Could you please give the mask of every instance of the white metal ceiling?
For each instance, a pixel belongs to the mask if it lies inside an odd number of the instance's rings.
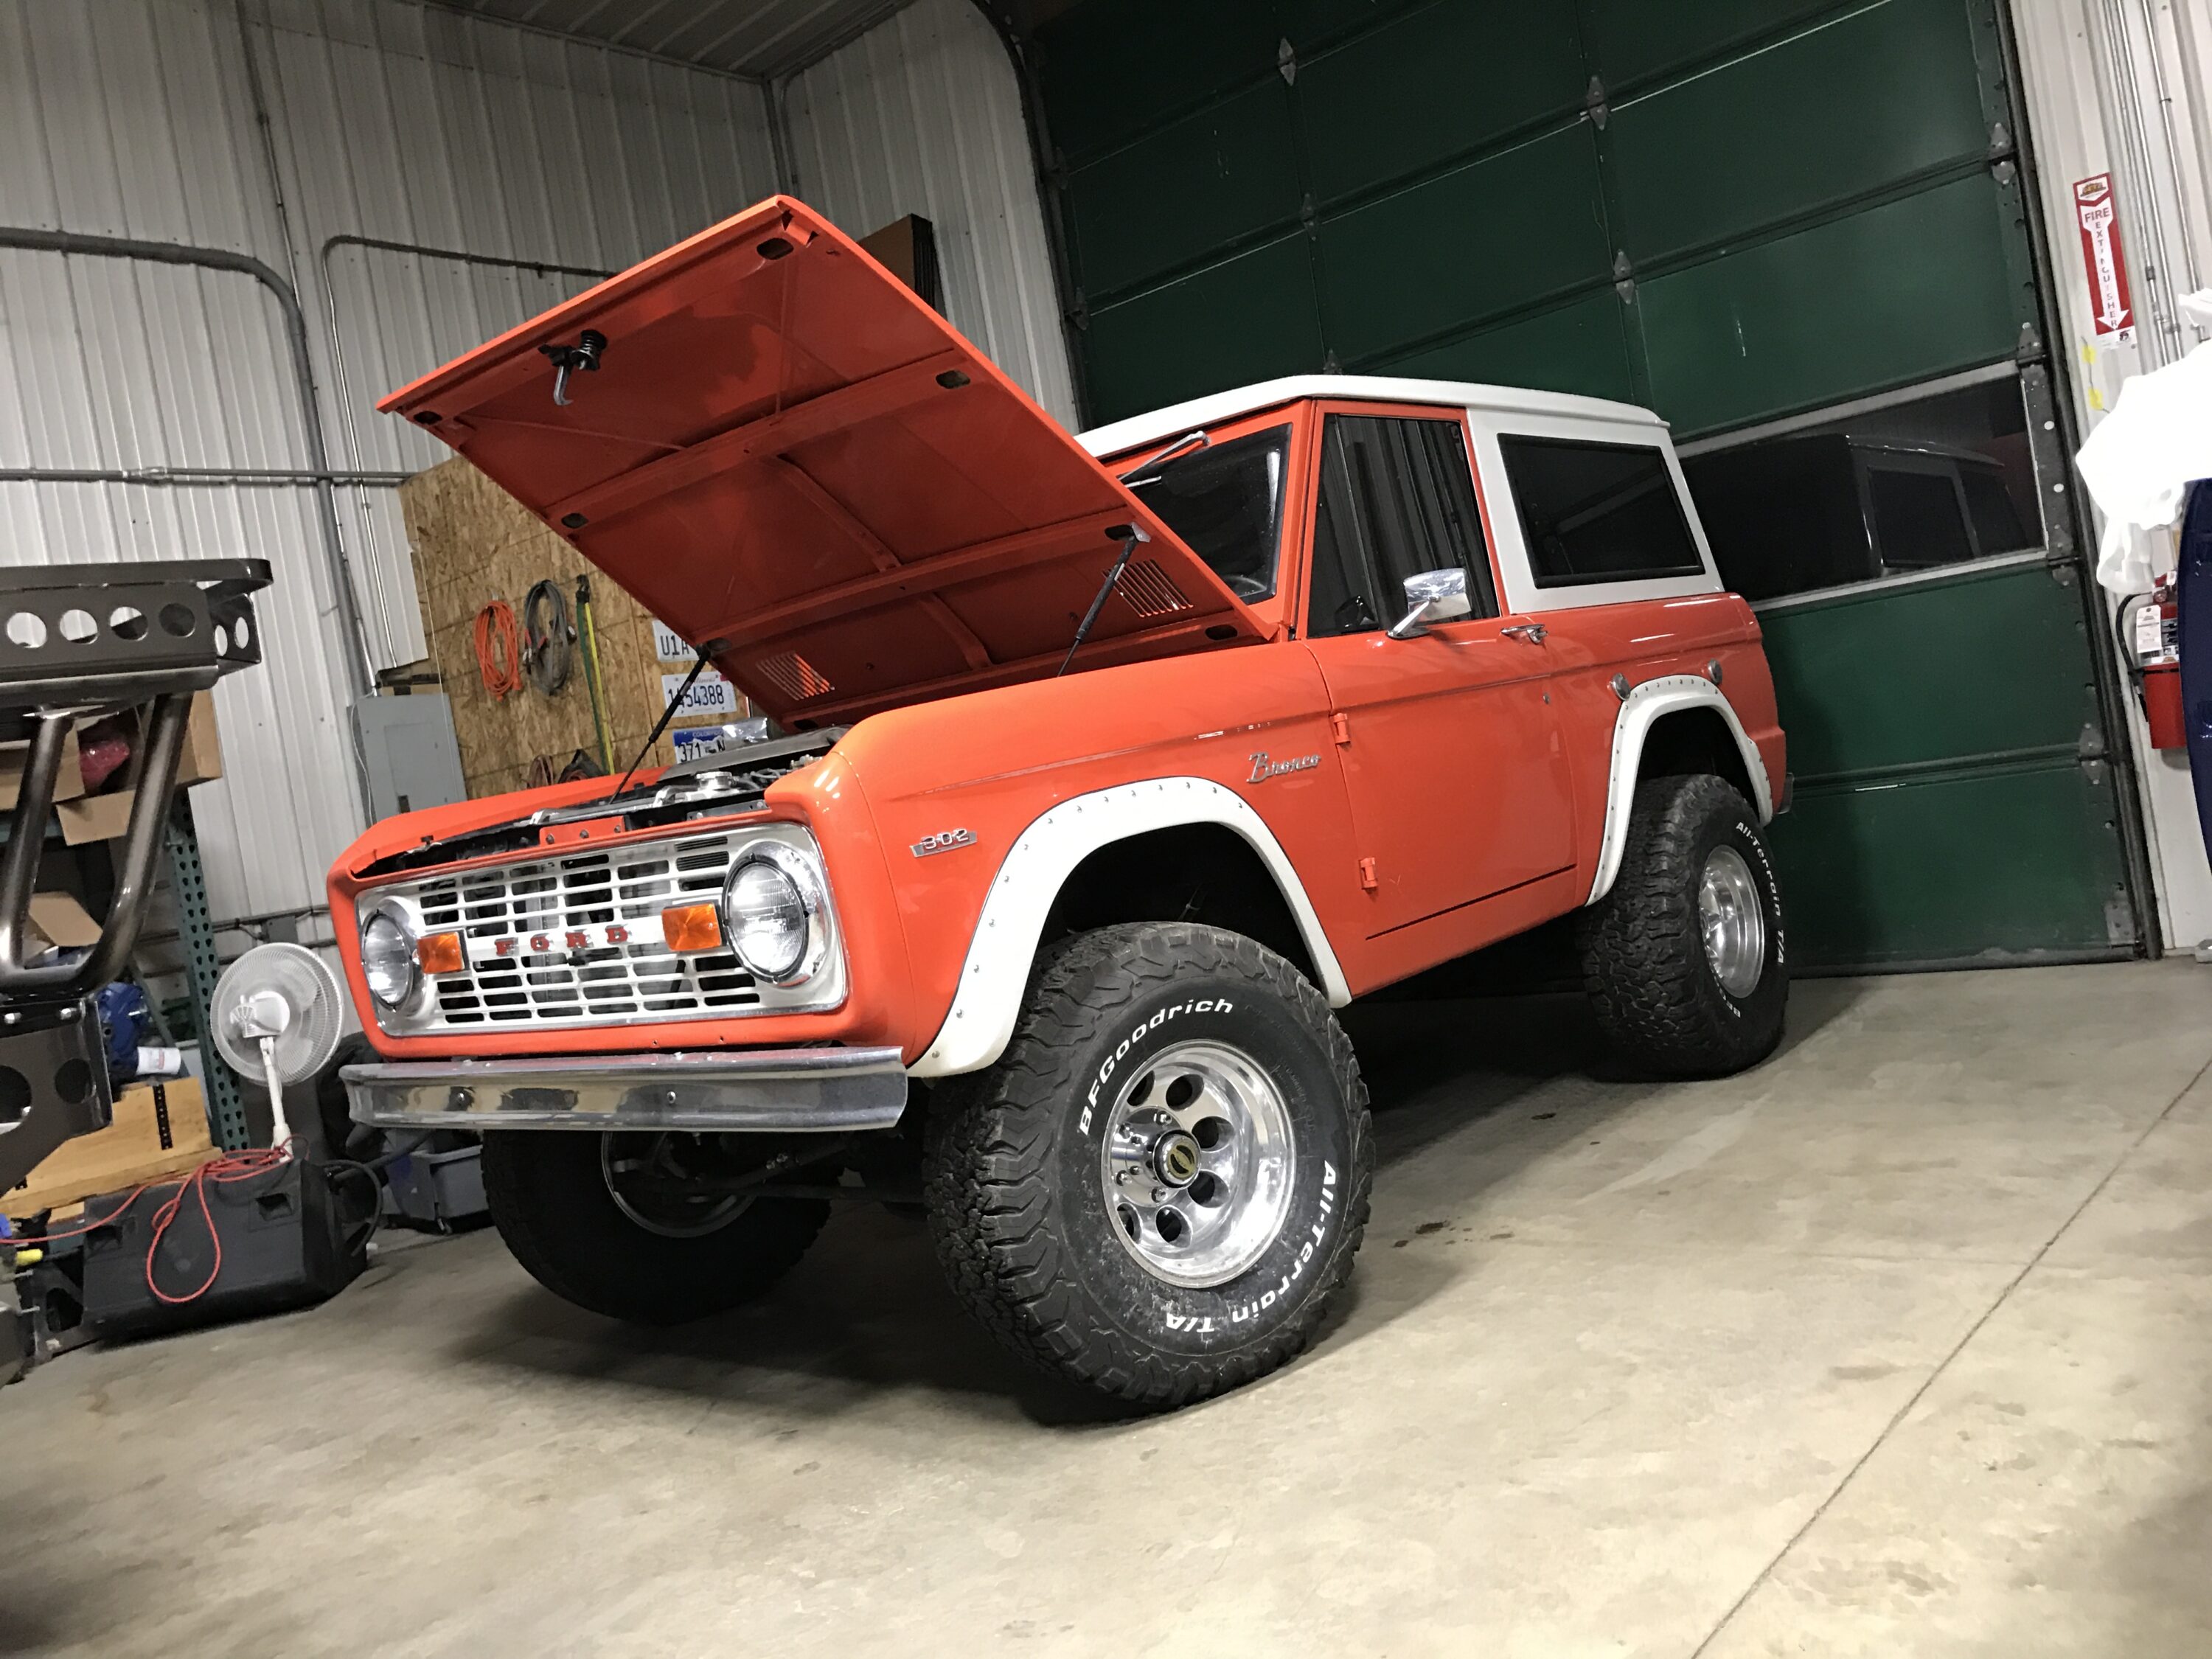
[[[447,9],[600,42],[755,79],[777,77],[796,72],[902,8],[907,0],[430,0]]]

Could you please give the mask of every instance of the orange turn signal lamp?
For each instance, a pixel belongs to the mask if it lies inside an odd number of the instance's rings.
[[[416,952],[419,967],[427,974],[445,974],[462,971],[465,964],[465,955],[461,936],[453,931],[425,935],[418,940]]]
[[[720,947],[722,938],[719,908],[710,902],[665,908],[661,915],[664,940],[669,951],[678,955],[715,951]]]

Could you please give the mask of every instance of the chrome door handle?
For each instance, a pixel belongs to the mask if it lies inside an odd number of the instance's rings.
[[[1541,645],[1548,635],[1546,625],[1540,623],[1528,623],[1507,626],[1501,629],[1501,635],[1522,641],[1528,643]]]

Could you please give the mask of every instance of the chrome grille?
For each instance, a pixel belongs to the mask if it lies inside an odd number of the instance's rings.
[[[471,962],[465,971],[437,976],[430,1010],[408,1025],[411,1031],[669,1020],[748,1011],[762,1000],[755,982],[727,951],[680,957],[655,941]],[[717,899],[738,846],[752,835],[738,833],[564,854],[380,890],[413,902],[425,932],[459,931],[469,940],[551,934],[570,927],[656,919],[668,907]]]

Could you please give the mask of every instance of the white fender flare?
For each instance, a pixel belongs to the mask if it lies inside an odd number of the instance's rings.
[[[1598,868],[1586,903],[1595,904],[1607,895],[1617,878],[1626,848],[1630,817],[1645,740],[1653,725],[1662,717],[1689,708],[1711,708],[1723,719],[1735,740],[1753,792],[1753,805],[1763,825],[1773,817],[1773,793],[1765,763],[1722,691],[1709,680],[1693,674],[1661,677],[1637,685],[1626,698],[1616,720],[1607,787],[1607,811]]]
[[[1266,823],[1240,796],[1212,780],[1178,775],[1124,785],[1071,799],[1044,812],[1018,836],[995,875],[962,968],[961,982],[945,1020],[922,1057],[908,1068],[910,1075],[925,1078],[972,1073],[996,1062],[1013,1033],[1048,912],[1066,880],[1085,858],[1106,846],[1158,830],[1204,823],[1219,824],[1238,835],[1261,857],[1288,904],[1332,1007],[1352,1000],[1343,972],[1295,868]]]

